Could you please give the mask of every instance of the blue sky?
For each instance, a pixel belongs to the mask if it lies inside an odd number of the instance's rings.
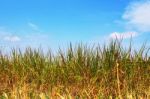
[[[89,43],[95,43],[99,42],[100,43],[109,41],[109,39],[113,39],[116,37],[121,38],[122,36],[125,40],[129,40],[131,36],[132,36],[136,43],[136,45],[140,44],[145,41],[149,42],[150,23],[149,19],[150,15],[150,0],[0,0],[0,45],[3,47],[13,47],[17,46],[18,47],[23,48],[27,46],[36,47],[42,46],[44,48],[49,47],[54,48],[58,48],[58,46],[66,46],[69,42],[76,43],[80,42]]]

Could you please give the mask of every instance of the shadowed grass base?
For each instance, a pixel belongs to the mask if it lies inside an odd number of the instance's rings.
[[[53,98],[64,99],[95,99],[93,98],[100,99],[112,99],[116,98],[125,99],[150,99],[150,64],[149,49],[144,44],[139,51],[133,50],[131,44],[127,50],[121,45],[121,41],[116,40],[112,41],[107,47],[106,45],[102,46],[89,47],[86,45],[80,44],[73,48],[71,44],[66,52],[59,50],[57,55],[54,56],[50,51],[46,54],[40,49],[36,50],[29,48],[23,53],[19,50],[13,49],[10,55],[5,55],[1,50],[0,57],[0,98],[5,99],[49,99]]]

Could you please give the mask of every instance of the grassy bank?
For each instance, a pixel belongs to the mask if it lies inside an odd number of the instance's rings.
[[[127,49],[122,46],[120,41],[115,40],[111,42],[107,47],[106,45],[100,46],[98,45],[94,47],[89,47],[86,45],[80,44],[75,47],[69,46],[68,50],[64,51],[58,50],[58,54],[54,56],[49,50],[46,55],[41,49],[35,50],[28,47],[24,53],[16,49],[11,51],[10,55],[3,54],[3,51],[0,52],[0,97],[4,99],[37,99],[54,99],[58,98],[65,99],[78,99],[82,98],[87,99],[94,99],[92,98],[101,99],[121,98],[124,99],[150,99],[150,61],[149,50],[143,45],[140,50],[137,51],[133,49],[131,44]]]

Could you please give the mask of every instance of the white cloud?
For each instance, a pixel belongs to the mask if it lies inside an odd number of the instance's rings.
[[[31,22],[28,22],[28,26],[32,28],[34,30],[38,30],[38,26],[35,24]]]
[[[21,40],[21,38],[17,36],[5,36],[4,39],[6,41],[12,42],[16,42]]]
[[[127,27],[131,27],[139,31],[146,32],[150,32],[150,0],[145,0],[143,1],[138,1],[130,3],[126,9],[122,17],[126,22],[127,26]]]
[[[114,32],[110,34],[109,37],[109,38],[113,39],[117,39],[115,38],[120,39],[128,39],[132,37],[135,37],[139,34],[136,32],[128,32],[120,33],[118,32]]]
[[[13,33],[5,30],[6,29],[2,27],[1,29],[0,27],[0,41],[4,41],[13,42],[17,42],[21,40],[21,38]]]

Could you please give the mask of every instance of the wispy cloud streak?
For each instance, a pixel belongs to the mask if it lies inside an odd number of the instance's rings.
[[[34,30],[38,30],[39,29],[37,25],[31,22],[28,22],[28,26],[32,28]]]
[[[139,31],[144,32],[150,32],[150,0],[146,0],[140,1],[142,0],[134,2],[133,2],[128,5],[122,17],[125,21],[127,27],[131,27]]]

